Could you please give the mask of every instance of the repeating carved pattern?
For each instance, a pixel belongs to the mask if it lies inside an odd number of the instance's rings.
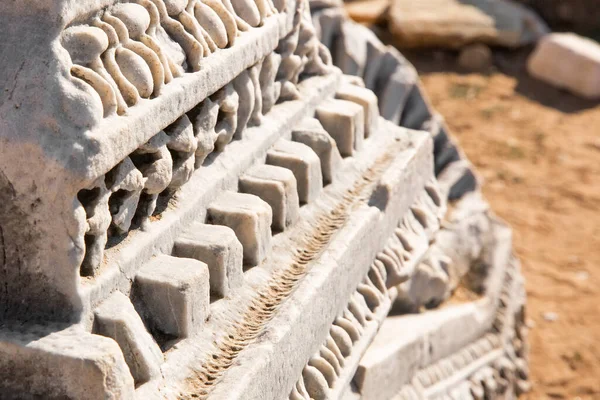
[[[433,182],[428,184],[426,192],[419,197],[409,213],[402,220],[382,251],[378,253],[368,272],[351,298],[346,309],[332,324],[327,339],[305,366],[300,377],[289,396],[289,400],[327,400],[344,368],[346,359],[350,356],[357,342],[363,337],[367,324],[372,321],[380,306],[394,296],[388,289],[409,278],[410,273],[427,249],[431,236],[436,230],[433,225],[439,225],[444,207],[441,202],[437,188]]]
[[[439,212],[439,193],[432,187],[427,188],[428,195],[420,197],[382,251],[378,254],[367,275],[341,316],[332,323],[329,336],[323,345],[308,362],[289,396],[289,400],[330,399],[337,380],[342,374],[344,363],[363,336],[367,324],[372,321],[378,307],[386,296],[393,299],[398,294],[399,284],[411,279],[414,268],[429,245],[427,238],[437,231],[435,221],[439,223],[441,216]],[[517,260],[512,258],[507,266],[491,330],[480,339],[448,357],[420,370],[395,398],[400,399],[475,399],[502,398],[510,393],[520,394],[529,390],[527,359],[527,328],[525,324],[524,307],[517,292],[521,290]],[[457,384],[450,384],[447,389],[440,391],[446,381],[451,382],[455,374],[470,370],[476,368]]]
[[[201,166],[207,155],[216,150],[220,151],[231,141],[240,121],[239,109],[239,97],[234,88],[234,84],[230,83],[213,95],[206,99],[153,137],[101,178],[97,179],[92,188],[81,190],[78,197],[86,211],[88,226],[86,237],[86,257],[82,266],[82,275],[93,275],[102,261],[102,254],[109,237],[124,235],[130,230],[135,217],[138,226],[146,222],[155,211],[159,195],[167,195],[175,191],[189,180],[195,170]],[[241,126],[245,126],[246,122],[242,121]]]
[[[105,248],[111,237],[123,236],[134,226],[143,226],[155,212],[159,196],[171,194],[188,181],[210,153],[221,150],[234,139],[242,139],[246,127],[260,125],[264,114],[269,112],[275,103],[298,97],[297,85],[301,76],[325,74],[329,71],[319,51],[329,54],[318,41],[305,15],[304,2],[299,2],[294,40],[290,43],[290,36],[282,39],[278,49],[292,49],[282,55],[274,51],[258,63],[244,71],[229,83],[154,136],[104,176],[97,179],[92,186],[79,191],[78,199],[86,210],[88,229],[85,237],[86,253],[80,272],[85,276],[95,275],[102,262]],[[157,0],[139,0],[139,3],[121,3],[114,6],[92,21],[93,26],[76,26],[67,28],[63,34],[63,45],[69,49],[75,63],[73,70],[101,92],[106,115],[120,113],[140,98],[158,95],[161,86],[188,69],[191,58],[176,57],[167,50],[172,45],[184,43],[183,38],[166,46],[167,35],[160,34],[159,19],[167,32],[175,32],[176,20],[167,16],[175,13],[174,4]],[[262,1],[258,11],[241,0],[231,6],[241,15],[232,26],[241,30],[261,24],[265,18],[277,11],[270,2]],[[192,0],[186,9],[177,14],[179,19],[195,26],[184,14],[193,9],[200,22],[201,16],[210,14],[205,8],[213,4]],[[220,38],[213,30],[206,28],[220,45],[231,44],[235,35]],[[293,97],[281,95],[283,86],[296,93]],[[221,3],[222,13],[218,15],[233,15]],[[204,38],[198,30],[198,38]],[[209,45],[207,52],[213,51]]]
[[[99,96],[103,107],[103,117],[126,114],[128,108],[137,104],[140,100],[159,96],[163,87],[174,79],[188,73],[200,71],[202,59],[219,50],[233,45],[240,32],[262,25],[266,18],[284,10],[285,3],[279,1],[279,9],[269,0],[224,0],[134,0],[126,3],[119,3],[99,12],[90,19],[87,24],[70,26],[62,33],[61,42],[70,55],[72,63],[71,73],[74,78],[82,80],[91,86]]]

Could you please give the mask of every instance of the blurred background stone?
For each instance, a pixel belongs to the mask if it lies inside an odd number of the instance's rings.
[[[417,2],[410,0],[393,0],[389,14],[389,29],[395,37],[398,47],[438,47],[459,48],[467,44],[479,42],[513,48],[533,43],[549,31],[548,27],[534,12],[519,4],[504,0],[422,0]]]

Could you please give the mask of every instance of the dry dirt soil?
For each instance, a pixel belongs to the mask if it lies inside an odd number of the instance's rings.
[[[466,73],[456,67],[456,56],[450,53],[432,52],[407,55],[417,68],[433,106],[445,117],[450,130],[478,171],[484,182],[483,190],[494,211],[514,228],[514,244],[516,253],[521,260],[528,294],[528,323],[530,327],[530,377],[534,388],[522,399],[600,399],[600,102],[585,101],[563,91],[548,86],[528,76],[525,69],[525,61],[530,49],[517,52],[494,52],[494,66],[482,73]]]

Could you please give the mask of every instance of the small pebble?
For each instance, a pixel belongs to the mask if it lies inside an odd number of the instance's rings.
[[[488,69],[492,64],[492,53],[489,47],[483,44],[479,43],[466,46],[461,51],[458,58],[458,63],[460,67],[470,71],[482,71]]]
[[[546,312],[542,314],[543,318],[547,321],[552,322],[557,321],[559,317],[557,313],[553,312]]]
[[[585,271],[580,271],[576,273],[576,279],[580,281],[585,281],[589,279],[589,273]]]
[[[534,329],[536,326],[536,324],[534,320],[530,318],[528,318],[525,323],[526,327],[530,329]]]

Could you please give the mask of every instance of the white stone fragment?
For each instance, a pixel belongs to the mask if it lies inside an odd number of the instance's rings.
[[[209,314],[209,273],[207,265],[202,262],[192,259],[161,255],[150,260],[136,275],[134,289],[136,294],[143,305],[145,314],[148,318],[147,322],[164,333],[178,337],[188,337],[200,332]]]
[[[255,266],[261,263],[267,256],[270,251],[271,241],[271,235],[272,211],[269,205],[258,197],[253,195],[233,192],[225,192],[214,201],[208,208],[208,222],[215,225],[222,225],[230,227],[235,233],[243,248],[243,260],[245,265]]]
[[[173,255],[177,257],[192,258],[203,262],[208,266],[211,296],[219,298],[228,296],[233,289],[240,287],[243,282],[243,248],[234,231],[226,226],[195,223],[176,239],[173,250]]]
[[[544,312],[542,315],[544,319],[545,320],[549,322],[554,322],[558,320],[559,319],[559,315],[557,313],[553,312]]]
[[[239,184],[240,191],[258,196],[270,205],[273,213],[272,229],[282,231],[287,227],[291,225],[297,220],[299,211],[299,200],[296,179],[293,173],[288,169],[270,165],[260,165],[250,169],[246,174],[240,177]]]
[[[364,116],[363,107],[355,103],[344,100],[331,100],[321,104],[316,111],[316,116],[326,130],[334,139],[340,151],[341,155],[345,157],[354,155],[355,150],[361,150],[364,137]]]
[[[297,182],[298,192],[299,199],[301,203],[311,203],[318,195],[323,186],[323,182],[321,170],[321,164],[319,158],[311,148],[303,144],[280,139],[267,154],[267,163],[273,165],[283,167],[291,170],[295,177]]]
[[[542,38],[538,43],[536,48],[530,57],[527,64],[528,72],[535,77],[558,87],[567,89],[572,92],[585,98],[594,99],[600,98],[600,44],[590,39],[579,36],[572,33],[553,33]]]
[[[95,333],[112,338],[118,343],[136,384],[143,383],[160,376],[160,365],[163,361],[163,356],[159,347],[145,327],[140,317],[137,313],[128,297],[117,291],[108,298],[94,311],[95,317]]]

